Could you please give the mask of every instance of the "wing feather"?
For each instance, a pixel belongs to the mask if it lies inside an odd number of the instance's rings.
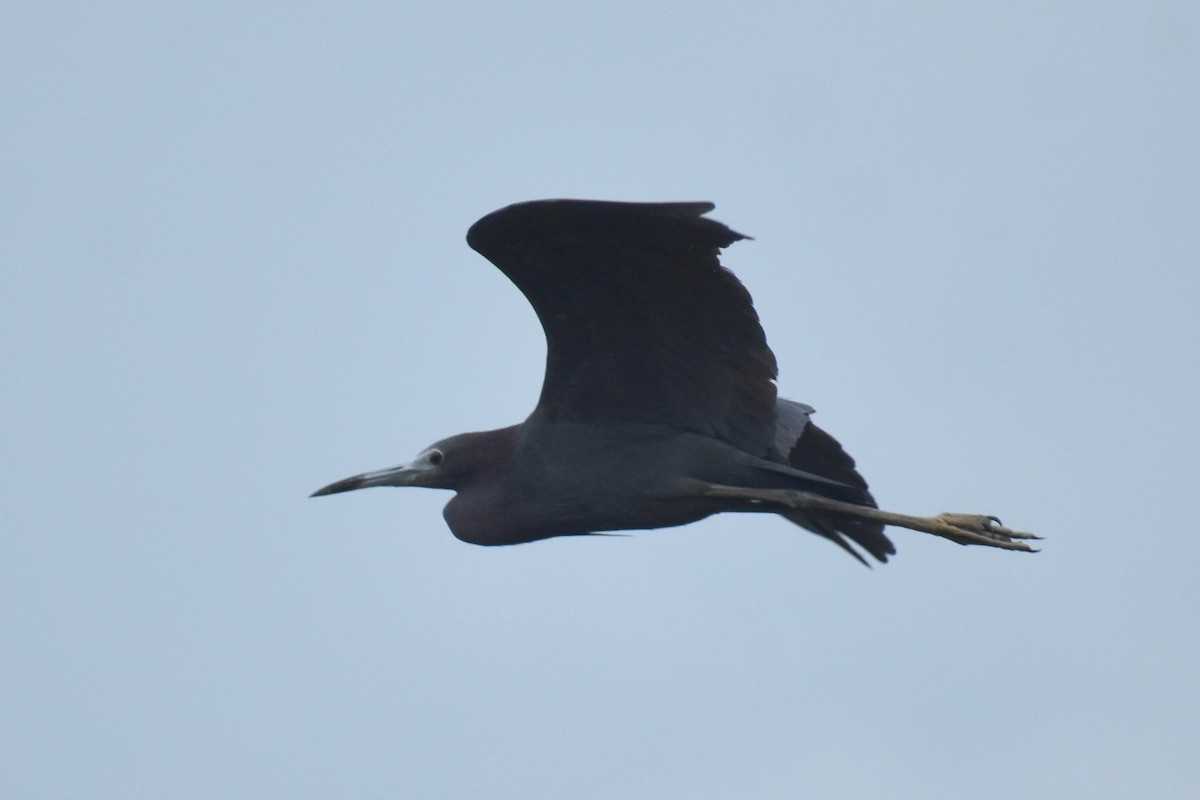
[[[776,364],[745,286],[719,263],[718,251],[745,236],[703,216],[715,207],[709,203],[622,203],[553,199],[512,205],[482,218],[468,231],[468,244],[504,272],[531,302],[547,337],[547,368],[536,414],[548,421],[614,421],[668,425],[714,437],[762,457],[771,451],[775,434]]]

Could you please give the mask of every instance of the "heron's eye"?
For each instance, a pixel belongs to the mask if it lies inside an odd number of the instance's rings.
[[[444,457],[442,451],[434,450],[428,454],[428,461],[431,466],[439,466],[443,461]]]

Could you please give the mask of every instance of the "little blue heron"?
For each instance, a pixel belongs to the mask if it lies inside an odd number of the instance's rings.
[[[1025,540],[1039,537],[1002,527],[996,517],[968,514],[916,517],[879,510],[853,460],[833,437],[812,423],[810,406],[776,397],[776,362],[744,285],[718,261],[719,250],[746,237],[703,215],[714,209],[711,203],[628,203],[548,199],[512,205],[484,217],[470,228],[466,242],[500,269],[528,299],[544,328],[547,344],[546,372],[538,404],[524,423],[492,431],[459,434],[434,443],[405,465],[350,477],[316,491],[314,497],[374,486],[422,486],[456,491],[443,512],[447,524],[458,539],[480,545],[513,544],[560,536],[684,525],[720,512],[773,512],[836,543],[865,564],[851,541],[882,563],[896,550],[882,530],[888,524],[931,533],[959,543],[1031,551]]]

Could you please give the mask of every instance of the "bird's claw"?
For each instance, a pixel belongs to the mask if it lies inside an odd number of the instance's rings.
[[[1037,552],[1022,540],[1037,540],[1042,538],[1031,533],[1013,530],[1003,526],[999,518],[995,516],[959,513],[943,513],[933,518],[939,535],[962,544],[978,544],[1013,550]]]

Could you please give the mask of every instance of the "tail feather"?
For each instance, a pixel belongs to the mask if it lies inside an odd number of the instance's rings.
[[[832,436],[809,421],[787,452],[788,463],[795,468],[834,480],[859,490],[859,496],[853,502],[870,507],[877,507],[866,482],[856,469],[855,461]],[[827,515],[795,512],[782,514],[788,519],[836,543],[863,563],[867,563],[843,536],[847,537],[879,561],[885,563],[890,555],[895,553],[894,545],[883,532],[883,524]]]

